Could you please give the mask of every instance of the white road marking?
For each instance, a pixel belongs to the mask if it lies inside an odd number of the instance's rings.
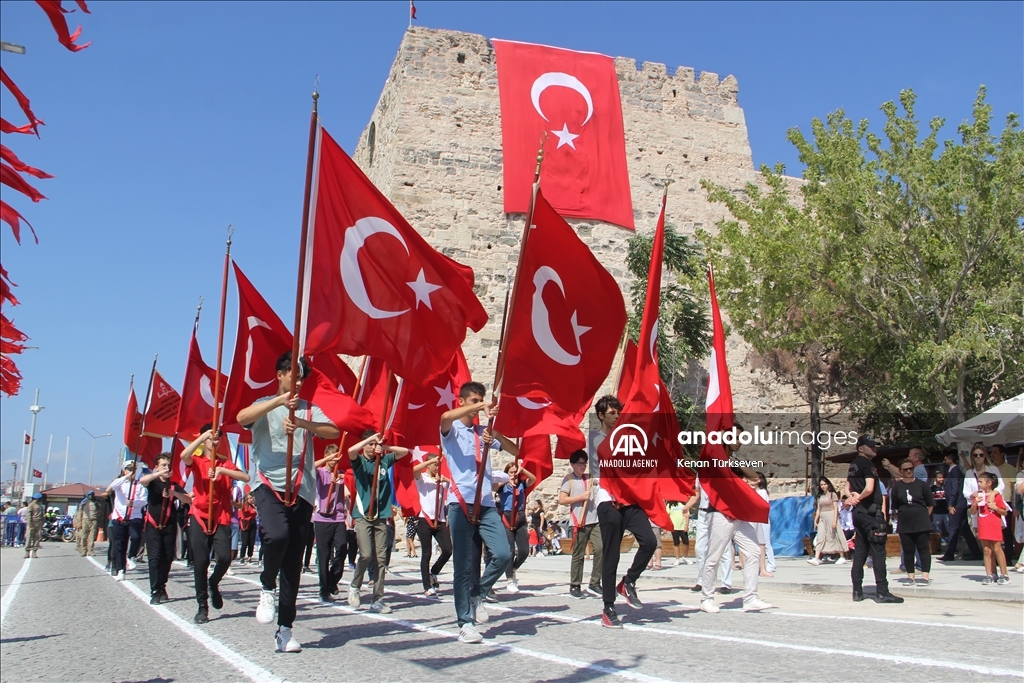
[[[31,562],[31,558],[25,558],[23,564],[0,601],[0,628],[1,628],[16,594],[26,574]]]
[[[796,613],[777,611],[765,612],[774,615],[795,617],[842,620],[869,621],[873,622],[932,627],[951,628],[1017,635],[1024,635],[1024,631],[1009,629],[961,624],[924,621],[915,621],[874,617]]]
[[[668,680],[618,668],[568,658],[557,655],[531,650],[516,646],[485,640],[481,645],[494,649],[534,658],[582,670],[589,670],[608,675],[613,675],[643,683],[673,683]],[[355,609],[337,604],[324,605],[314,598],[304,597],[300,595],[298,599],[308,603],[320,605],[354,615],[374,620],[393,623],[415,631],[457,640],[458,634],[447,630],[429,627],[410,621]],[[236,575],[224,578],[232,578],[238,581],[262,587],[259,581]]]
[[[181,618],[166,607],[153,605],[148,605],[149,596],[128,579],[121,582],[132,594],[149,606],[159,615],[243,674],[246,678],[257,683],[277,683],[283,680],[244,657],[197,627]],[[100,570],[105,574],[109,574],[100,563],[91,556],[87,558]]]

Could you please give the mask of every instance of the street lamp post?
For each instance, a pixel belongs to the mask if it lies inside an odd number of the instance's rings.
[[[90,461],[89,480],[89,485],[92,486],[93,482],[93,470],[96,440],[102,438],[111,436],[110,433],[98,436],[94,435],[83,427],[82,428],[92,439],[92,444]]]
[[[69,454],[69,447],[70,439],[69,435],[66,439],[65,461],[64,468],[64,474],[62,480],[62,486],[67,484],[67,470]]]
[[[44,407],[39,404],[39,388],[35,393],[34,405],[30,406],[30,410],[33,414],[30,430],[30,440],[28,446],[27,460],[25,469],[24,492],[27,492],[28,488],[31,483],[31,477],[33,470],[32,463],[32,459],[35,442],[35,431],[38,414]]]

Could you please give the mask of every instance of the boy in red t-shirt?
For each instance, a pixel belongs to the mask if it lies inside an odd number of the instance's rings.
[[[232,490],[234,481],[249,482],[248,474],[239,470],[229,459],[215,452],[212,425],[206,425],[202,434],[181,453],[181,460],[193,474],[192,503],[191,508],[192,526],[188,537],[192,552],[196,595],[198,610],[193,620],[196,624],[209,622],[207,599],[218,610],[224,606],[218,585],[231,564],[231,515],[233,503]],[[216,560],[213,574],[207,577],[211,546]],[[212,522],[210,518],[210,482],[212,478],[213,482]],[[207,454],[213,454],[214,463]]]

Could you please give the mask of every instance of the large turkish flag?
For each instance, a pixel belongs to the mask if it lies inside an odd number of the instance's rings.
[[[473,291],[474,277],[472,269],[457,263],[431,247],[322,128],[318,128],[318,163],[315,170],[310,232],[306,266],[305,353],[314,355],[325,352],[375,356],[387,362],[396,375],[420,385],[446,369],[465,338],[467,326],[479,332],[488,316]]]
[[[524,213],[528,211],[537,153],[542,134],[546,133],[541,185],[552,206],[564,216],[602,220],[630,229],[635,228],[625,147],[623,119],[616,69],[612,57],[518,42],[492,40],[496,54],[501,113],[504,179],[504,210],[511,213]]]
[[[592,398],[609,373],[627,318],[622,295],[617,283],[567,223],[550,206],[542,192],[538,191],[533,226],[525,244],[517,277],[515,301],[508,320],[506,356],[503,362],[501,393],[521,397],[547,396],[566,413],[576,413]],[[499,412],[498,423],[503,423]]]

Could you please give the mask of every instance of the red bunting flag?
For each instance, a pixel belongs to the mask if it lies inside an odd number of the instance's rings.
[[[81,45],[74,44],[81,34],[81,26],[71,35],[66,20],[63,15],[71,12],[64,9],[60,0],[35,0],[47,15],[58,37],[58,42],[72,52],[77,52],[89,46],[92,42]],[[78,6],[86,13],[90,13],[84,0],[77,0]]]
[[[0,163],[0,183],[6,185],[30,198],[34,203],[47,198],[26,181],[22,177],[15,169],[5,163]]]
[[[698,469],[700,484],[709,505],[729,517],[743,521],[763,523],[768,523],[770,506],[743,478],[728,467],[712,466]],[[725,336],[714,283],[713,272],[709,264],[708,274],[713,328],[713,334],[706,404],[706,433],[729,431],[735,426],[735,419],[730,381],[726,359]],[[709,462],[713,460],[724,461],[728,460],[724,445],[707,443],[702,448],[700,460]]]
[[[16,210],[6,202],[0,200],[0,220],[8,224],[11,228],[16,241],[20,244],[20,221],[24,220],[29,227],[37,244],[39,241],[33,227],[22,214]],[[3,279],[7,279],[6,275],[6,271],[4,271]]]
[[[487,321],[487,315],[473,291],[474,278],[472,269],[457,263],[432,248],[373,184],[323,128],[317,127],[317,162],[314,172],[307,257],[304,319],[305,353],[313,355],[329,352],[361,356],[370,354],[385,361],[395,374],[419,386],[446,370],[465,337],[467,326],[478,332]]]
[[[619,285],[572,229],[549,205],[542,193],[538,191],[533,223],[517,275],[516,292],[508,320],[506,357],[500,382],[502,394],[532,397],[544,394],[566,413],[576,413],[593,397],[609,373],[627,318]],[[500,412],[497,418],[499,426],[505,423]]]
[[[151,436],[172,438],[175,434],[175,424],[181,401],[181,397],[175,389],[161,376],[159,372],[154,372],[152,394],[147,408],[144,429],[144,435]]]
[[[613,58],[607,56],[512,41],[494,40],[501,114],[504,179],[504,208],[506,213],[526,213],[529,206],[538,145],[544,134],[544,168],[542,186],[550,204],[563,216],[602,220],[632,230],[634,225],[618,79]]]
[[[31,108],[30,101],[2,68],[0,68],[0,82],[7,87],[15,98],[23,112],[29,121],[28,125],[35,134],[39,137],[38,128],[39,125],[45,125],[43,121],[37,118]],[[51,176],[39,176],[42,177],[53,177]]]

